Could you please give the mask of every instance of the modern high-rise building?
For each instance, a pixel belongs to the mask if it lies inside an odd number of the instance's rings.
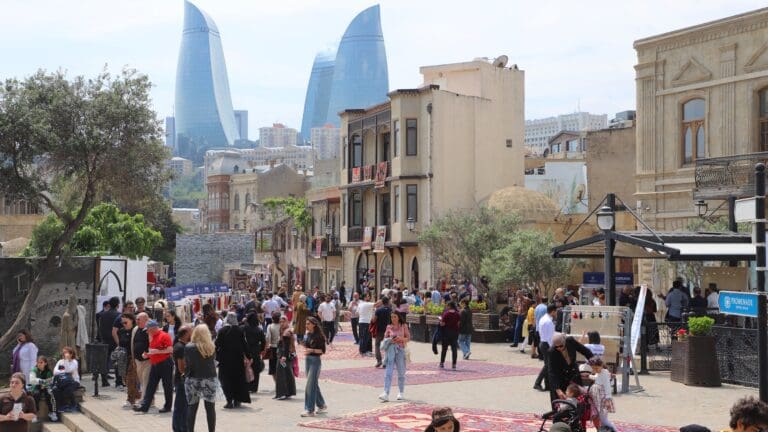
[[[311,143],[315,153],[315,157],[320,160],[325,160],[338,158],[340,141],[340,129],[330,124],[327,124],[322,127],[313,127],[311,130]]]
[[[311,139],[311,129],[323,126],[327,120],[329,103],[333,79],[336,50],[330,49],[318,53],[314,60],[306,94],[301,129],[301,139],[306,142]]]
[[[548,148],[549,140],[557,134],[562,131],[582,132],[583,131],[604,129],[608,127],[607,118],[607,114],[591,114],[587,112],[573,112],[575,113],[561,115],[541,119],[525,120],[525,145],[529,152],[540,155]]]
[[[175,122],[175,118],[171,116],[167,116],[165,120],[165,146],[171,148],[174,152],[176,149],[176,139]]]
[[[234,113],[236,125],[240,140],[248,140],[248,110],[235,110]]]
[[[323,124],[330,123],[337,127],[341,124],[338,113],[346,109],[355,108],[365,108],[388,101],[387,94],[389,89],[387,60],[380,17],[380,8],[378,4],[359,13],[348,26],[340,42],[336,56],[327,119]]]
[[[275,123],[270,127],[265,127],[259,128],[259,143],[261,147],[271,148],[275,147],[296,146],[298,139],[298,131],[295,129],[286,127],[286,126],[280,123]]]
[[[178,155],[192,160],[197,163],[201,162],[206,148],[230,146],[239,138],[232,105],[225,61],[219,31],[214,21],[203,11],[188,1],[185,1],[185,8],[183,32],[177,67],[175,98],[175,121]]]

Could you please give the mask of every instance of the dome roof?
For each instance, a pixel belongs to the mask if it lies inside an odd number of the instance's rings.
[[[488,207],[494,208],[506,212],[515,212],[519,214],[523,223],[538,222],[552,222],[556,218],[560,211],[558,205],[551,199],[545,195],[537,191],[517,186],[513,186],[494,191],[487,200]]]

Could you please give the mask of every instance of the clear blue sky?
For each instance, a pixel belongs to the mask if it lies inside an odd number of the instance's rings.
[[[637,58],[631,44],[636,39],[763,7],[765,2],[754,0],[691,0],[626,2],[622,1],[481,0],[473,2],[449,0],[382,0],[381,4],[383,29],[389,62],[390,88],[411,88],[420,84],[419,66],[449,63],[505,54],[526,73],[526,117],[530,119],[581,110],[612,114],[635,106],[634,67]],[[3,0],[0,33],[0,77],[25,77],[40,68],[51,70],[62,68],[72,75],[94,76],[106,65],[114,72],[127,65],[149,75],[154,84],[153,98],[156,111],[161,118],[172,113],[176,66],[183,16],[183,0],[82,0],[65,2],[58,0]],[[197,4],[215,20],[221,33],[235,109],[249,109],[251,138],[255,138],[258,127],[278,121],[299,129],[306,86],[315,52],[338,42],[351,18],[375,2],[356,0],[196,0]]]

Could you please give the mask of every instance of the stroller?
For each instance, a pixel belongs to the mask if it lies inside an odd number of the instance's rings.
[[[553,423],[562,422],[567,424],[570,428],[572,432],[586,432],[586,426],[587,422],[590,418],[592,408],[591,403],[591,399],[587,391],[575,399],[579,402],[575,405],[570,401],[558,399],[551,402],[552,410],[542,414],[543,421],[538,432],[546,432],[549,430],[544,428],[549,420]],[[566,409],[561,409],[564,405]]]

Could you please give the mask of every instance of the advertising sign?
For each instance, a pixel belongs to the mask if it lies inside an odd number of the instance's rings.
[[[361,249],[362,250],[369,250],[371,249],[372,241],[372,227],[368,226],[367,226],[365,227],[364,228],[363,239],[363,243]]]
[[[385,251],[386,230],[386,226],[378,226],[376,232],[375,243],[374,241],[373,252],[376,253],[384,253]]]
[[[757,317],[758,303],[758,294],[754,292],[744,292],[720,291],[719,296],[719,304],[720,312],[725,314],[749,317]]]

